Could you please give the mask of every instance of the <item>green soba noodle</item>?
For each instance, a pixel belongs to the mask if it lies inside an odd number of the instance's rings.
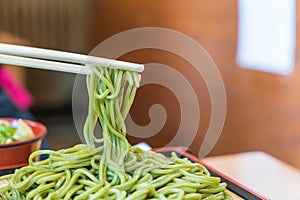
[[[161,154],[150,151],[145,152],[138,148],[130,146],[126,138],[126,127],[124,121],[132,104],[140,79],[137,73],[122,70],[90,66],[93,73],[87,76],[87,85],[89,97],[89,110],[84,129],[84,134],[87,145],[80,144],[70,148],[56,151],[48,150],[42,150],[32,153],[29,159],[29,165],[17,170],[14,174],[2,176],[0,180],[9,180],[9,185],[0,188],[0,194],[4,200],[20,200],[24,199],[43,200],[67,200],[71,199],[78,200],[119,199],[135,200],[144,199],[179,199],[192,200],[203,199],[207,200],[232,199],[230,195],[225,192],[226,184],[220,182],[220,178],[210,176],[206,168],[197,163],[193,163],[187,159],[178,158],[174,152],[170,159]],[[103,131],[103,138],[96,138],[94,132],[98,120]],[[34,158],[46,153],[50,158],[34,163]]]

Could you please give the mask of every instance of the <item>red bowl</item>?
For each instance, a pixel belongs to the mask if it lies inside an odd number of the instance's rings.
[[[45,126],[40,123],[28,120],[24,120],[24,122],[28,124],[32,129],[35,136],[36,137],[26,140],[17,141],[7,144],[0,144],[0,170],[2,170],[18,168],[23,166],[28,165],[28,159],[31,153],[35,151],[40,149],[42,141],[47,132],[47,130]],[[11,118],[0,118],[0,120],[5,120],[10,121],[17,120],[19,119]]]

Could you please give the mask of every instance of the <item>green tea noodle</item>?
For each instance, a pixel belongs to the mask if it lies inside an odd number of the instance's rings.
[[[56,151],[48,150],[42,150],[32,153],[29,159],[29,165],[16,170],[14,174],[2,176],[0,180],[9,180],[9,185],[0,188],[0,194],[4,200],[20,200],[24,199],[43,200],[67,200],[71,199],[78,200],[119,199],[135,200],[144,199],[179,199],[192,200],[203,199],[208,200],[233,199],[226,191],[226,183],[221,183],[219,177],[211,177],[207,169],[198,163],[193,163],[187,159],[178,158],[174,152],[170,159],[161,154],[150,151],[143,151],[139,148],[130,146],[126,138],[126,127],[124,121],[132,104],[140,79],[137,73],[122,70],[90,66],[93,73],[87,77],[87,85],[89,97],[89,110],[84,129],[84,135],[87,145],[80,144],[70,148]],[[98,120],[102,129],[103,138],[96,138],[94,130]],[[34,158],[46,153],[50,158],[34,163]]]

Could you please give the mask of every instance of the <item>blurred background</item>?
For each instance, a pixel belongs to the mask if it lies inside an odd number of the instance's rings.
[[[0,28],[8,34],[12,34],[25,40],[29,45],[33,46],[87,54],[102,41],[115,34],[133,28],[151,26],[168,28],[179,31],[193,38],[205,48],[217,65],[222,75],[226,90],[227,98],[227,115],[222,135],[210,155],[218,155],[257,150],[266,152],[300,169],[300,58],[299,54],[300,44],[299,36],[300,32],[300,1],[296,0],[296,33],[294,66],[292,73],[283,75],[242,68],[237,64],[236,59],[238,47],[238,2],[234,0],[195,0],[174,2],[170,0],[160,1],[140,1],[136,0],[120,1],[98,0],[27,0],[0,0]],[[45,123],[49,129],[47,139],[51,148],[58,149],[73,145],[80,142],[75,129],[72,114],[72,92],[75,75],[57,72],[53,72],[15,67],[15,72],[34,97],[34,103],[32,111],[38,121]],[[187,62],[171,53],[147,49],[133,52],[125,55],[119,59],[140,63],[147,63],[151,62],[162,63],[173,67],[182,73],[190,82],[197,92],[197,96],[202,100],[199,104],[201,111],[200,128],[190,150],[195,153],[199,151],[204,134],[208,127],[211,115],[209,94],[201,77],[195,76],[194,70],[189,70]],[[133,107],[141,107],[150,94],[154,101],[146,101],[147,104],[159,103],[165,106],[169,117],[164,129],[156,136],[145,139],[151,146],[158,147],[166,144],[176,130],[179,117],[179,109],[175,99],[165,88],[148,87],[140,88]],[[140,124],[147,123],[147,111],[141,109],[133,114]],[[132,144],[145,140],[131,137]]]

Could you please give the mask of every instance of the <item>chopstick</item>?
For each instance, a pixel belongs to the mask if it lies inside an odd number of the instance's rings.
[[[83,65],[76,64],[72,64],[59,62],[44,60],[36,59],[10,55],[0,54],[0,63],[4,64],[20,66],[34,68],[40,69],[44,69],[64,72],[81,74],[86,75],[91,73],[91,69]]]
[[[87,74],[92,73],[88,67],[84,66],[85,64],[98,65],[105,67],[115,68],[133,71],[140,72],[144,71],[144,66],[141,64],[132,63],[110,59],[91,56],[66,52],[38,48],[21,46],[16,45],[6,44],[0,43],[0,63],[28,67],[66,72],[73,73],[83,74]]]

